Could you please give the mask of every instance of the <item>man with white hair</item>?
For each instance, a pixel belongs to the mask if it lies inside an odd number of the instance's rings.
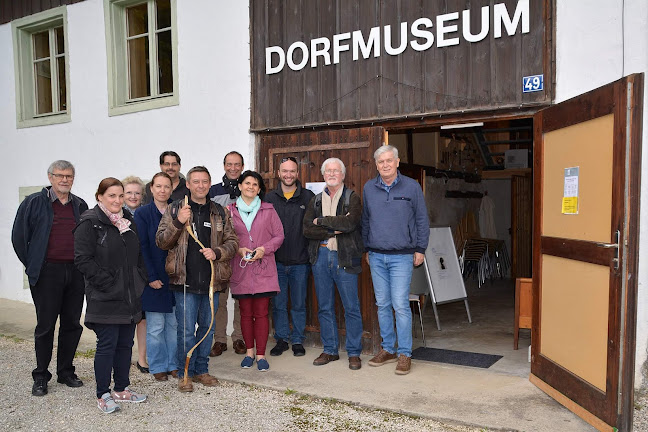
[[[339,158],[329,158],[321,165],[321,172],[326,183],[324,191],[313,197],[307,207],[303,222],[305,237],[309,239],[309,255],[313,273],[318,304],[318,315],[323,352],[312,362],[317,367],[339,359],[338,348],[339,343],[338,330],[335,314],[335,284],[345,311],[346,339],[346,349],[351,370],[361,369],[362,333],[363,329],[358,292],[358,275],[361,271],[361,260],[364,249],[362,242],[361,228],[362,204],[359,196],[344,185],[346,170],[344,163]]]
[[[409,374],[411,367],[412,335],[412,317],[409,305],[409,290],[413,267],[422,264],[429,239],[429,222],[424,198],[421,187],[415,180],[401,174],[398,170],[399,163],[398,150],[390,144],[377,149],[374,156],[379,175],[365,184],[363,191],[362,236],[365,247],[368,252],[382,341],[382,350],[367,363],[371,366],[381,366],[385,364],[398,361],[395,372],[400,375]],[[394,332],[394,311],[396,320],[396,336]],[[396,351],[396,340],[399,346]]]

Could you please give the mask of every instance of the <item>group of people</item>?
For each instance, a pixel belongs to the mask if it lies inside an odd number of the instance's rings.
[[[26,269],[37,316],[35,343],[37,365],[33,372],[33,396],[47,395],[55,324],[60,315],[57,361],[57,381],[71,387],[82,387],[72,362],[82,331],[79,321],[85,295],[87,305],[84,324],[97,334],[97,346],[94,363],[98,408],[107,414],[120,408],[116,402],[143,402],[147,397],[129,388],[129,372],[135,333],[138,337],[138,369],[161,381],[177,377],[179,392],[193,392],[193,382],[215,387],[219,380],[208,373],[209,356],[217,356],[227,349],[227,302],[230,291],[234,301],[232,348],[244,357],[240,367],[267,371],[270,367],[265,353],[270,329],[268,314],[271,309],[276,343],[269,355],[280,356],[292,346],[293,356],[305,356],[306,296],[309,272],[313,271],[323,352],[312,362],[317,367],[339,359],[339,339],[335,311],[335,287],[344,307],[349,369],[361,369],[363,324],[358,293],[358,276],[362,270],[362,255],[368,252],[382,339],[382,350],[367,363],[373,367],[396,361],[396,374],[409,374],[411,366],[412,334],[408,294],[413,267],[422,263],[429,236],[428,216],[421,188],[416,181],[399,173],[398,150],[392,146],[381,146],[374,154],[378,175],[364,185],[363,197],[345,186],[346,167],[339,158],[328,158],[320,168],[326,187],[317,196],[299,182],[299,163],[295,157],[282,158],[277,173],[279,185],[267,193],[261,174],[244,169],[243,155],[233,150],[225,156],[223,182],[213,185],[207,167],[195,166],[182,178],[180,156],[171,150],[160,154],[160,170],[146,186],[138,177],[102,179],[96,191],[94,209],[70,192],[76,174],[73,165],[66,161],[54,161],[47,170],[51,186],[27,197],[18,209],[12,232],[13,247]]]

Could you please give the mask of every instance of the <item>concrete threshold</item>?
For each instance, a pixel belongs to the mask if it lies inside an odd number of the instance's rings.
[[[394,374],[395,362],[381,367],[371,367],[367,363],[370,357],[362,356],[362,370],[352,372],[348,367],[347,355],[342,351],[340,360],[321,366],[313,366],[312,362],[321,352],[319,348],[307,348],[306,357],[293,357],[291,349],[278,357],[268,356],[270,371],[262,373],[255,368],[243,369],[239,365],[244,356],[235,354],[230,344],[228,350],[220,356],[210,359],[210,372],[220,379],[283,391],[289,390],[321,398],[331,398],[369,408],[386,410],[435,419],[446,423],[463,424],[495,430],[546,432],[595,431],[592,427],[541,391],[524,377],[482,369],[413,360],[411,374],[401,376]],[[0,298],[0,333],[6,336],[15,336],[22,339],[33,340],[35,314],[33,305]],[[85,327],[78,350],[86,351],[95,347],[94,333]],[[273,346],[274,341],[270,338],[267,351]],[[133,359],[137,358],[135,345]]]

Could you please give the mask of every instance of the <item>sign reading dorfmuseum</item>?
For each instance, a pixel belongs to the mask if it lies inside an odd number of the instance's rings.
[[[335,2],[325,0],[271,1],[251,0],[252,26],[253,112],[252,129],[289,127],[470,109],[543,103],[550,100],[546,91],[522,94],[519,84],[524,76],[539,75],[550,76],[545,41],[548,6],[543,0],[464,1],[442,2],[423,0],[392,0]]]

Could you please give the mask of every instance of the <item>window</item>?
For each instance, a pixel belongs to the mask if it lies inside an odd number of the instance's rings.
[[[110,116],[174,105],[178,105],[177,70],[177,41],[175,12],[176,8],[176,0],[105,0],[105,10],[107,39]]]
[[[12,27],[14,46],[14,57],[16,85],[17,127],[39,126],[70,121],[67,42],[66,19],[66,7],[59,7],[13,21]]]

